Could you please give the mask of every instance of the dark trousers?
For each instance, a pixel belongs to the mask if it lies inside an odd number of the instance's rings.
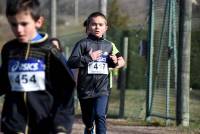
[[[93,127],[93,123],[95,122],[96,128],[96,134],[106,134],[106,112],[108,100],[108,96],[98,96],[100,97],[85,99],[80,99],[80,102],[82,114],[82,118],[84,125],[85,123],[86,128],[90,128]]]

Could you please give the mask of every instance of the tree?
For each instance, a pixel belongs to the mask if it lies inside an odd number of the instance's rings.
[[[114,27],[119,28],[117,29],[123,30],[127,29],[128,24],[129,20],[129,19],[128,15],[121,12],[120,7],[118,3],[118,0],[112,0],[109,7],[110,7],[108,11],[108,20],[110,25],[111,23],[110,28],[112,29]]]
[[[128,29],[129,18],[128,15],[121,12],[120,7],[118,3],[118,0],[113,0],[109,3],[108,4],[108,8],[109,6],[108,13],[108,23],[109,27],[108,34],[108,39],[109,39],[114,42],[116,43],[117,47],[119,47],[120,49],[119,43],[120,45],[123,36],[123,32]]]

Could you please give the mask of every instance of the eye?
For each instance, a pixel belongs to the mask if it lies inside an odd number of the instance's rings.
[[[91,23],[91,26],[96,26],[96,24],[95,23]]]
[[[26,22],[22,22],[21,25],[23,26],[27,26],[29,24]]]
[[[101,23],[100,22],[99,26],[103,26],[105,24]]]

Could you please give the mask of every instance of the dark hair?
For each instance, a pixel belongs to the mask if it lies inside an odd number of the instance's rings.
[[[30,13],[32,17],[35,21],[39,19],[42,15],[41,11],[42,11],[41,9],[39,0],[7,0],[6,11],[6,16],[13,16],[22,11],[30,11]]]
[[[87,19],[83,22],[83,26],[85,27],[85,31],[87,34],[88,28],[87,23]]]
[[[83,26],[86,27],[87,25],[87,19],[83,22]]]
[[[99,12],[93,12],[93,13],[89,15],[86,22],[84,22],[84,26],[88,26],[90,23],[92,19],[93,18],[99,16],[100,16],[106,20],[107,23],[107,18],[106,17],[103,13]]]

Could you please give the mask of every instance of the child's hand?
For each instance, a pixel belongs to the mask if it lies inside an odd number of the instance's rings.
[[[102,50],[93,51],[92,48],[89,53],[93,61],[98,60],[96,59],[100,59],[99,58],[102,54]]]
[[[113,61],[116,65],[118,61],[118,60],[116,56],[117,55],[110,55],[110,57]]]

